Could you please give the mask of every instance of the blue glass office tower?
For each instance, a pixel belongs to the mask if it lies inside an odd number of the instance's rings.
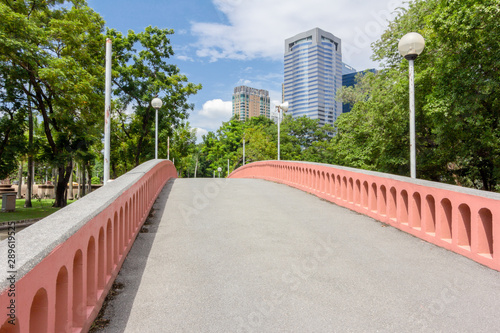
[[[321,125],[328,124],[333,124],[342,112],[342,103],[335,100],[336,93],[342,86],[342,67],[341,40],[333,35],[318,28],[315,28],[285,40],[284,71],[284,101],[289,101],[289,113],[294,117],[306,116],[315,119],[319,119]]]

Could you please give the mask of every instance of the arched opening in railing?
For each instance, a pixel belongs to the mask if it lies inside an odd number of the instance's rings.
[[[354,189],[353,180],[350,176],[349,180],[348,191],[348,201],[351,203],[353,203],[354,199]]]
[[[388,203],[387,198],[387,190],[385,186],[383,185],[381,185],[380,190],[380,196],[379,211],[381,215],[386,216],[387,214],[387,207]]]
[[[118,260],[119,246],[118,247],[119,242],[119,238],[120,232],[118,216],[117,212],[115,210],[114,214],[113,233],[113,264],[114,264],[119,261]]]
[[[111,219],[108,219],[106,231],[106,255],[107,259],[106,266],[106,272],[107,276],[110,276],[111,274],[112,269],[113,265],[113,260],[112,254],[113,250],[112,241],[112,224]],[[107,277],[106,280],[107,282]]]
[[[119,231],[120,229],[119,236],[119,245],[118,247],[120,257],[122,255],[124,250],[125,236],[125,232],[126,227],[125,225],[123,211],[123,207],[120,207],[119,222]]]
[[[33,299],[30,311],[29,332],[46,333],[48,329],[48,299],[46,290],[44,288],[40,288],[35,295]]]
[[[68,272],[65,266],[61,267],[57,276],[56,283],[55,315],[55,333],[61,333],[68,332],[70,329],[68,321],[68,292],[69,288],[68,277]]]
[[[87,251],[87,306],[94,306],[96,303],[97,292],[96,287],[96,252],[95,247],[96,249],[94,237],[91,237],[88,244]]]
[[[373,212],[377,212],[377,205],[378,197],[377,188],[377,184],[373,183],[372,183],[371,187],[371,191],[369,197],[369,202],[370,210]]]
[[[409,209],[408,194],[406,190],[402,190],[400,194],[400,200],[399,219],[399,223],[404,224],[408,224]]]
[[[342,200],[347,201],[348,199],[348,193],[347,178],[344,176],[342,179]]]
[[[393,220],[393,221],[397,221],[397,190],[393,187],[391,187],[390,192],[389,206],[388,208],[389,218]]]
[[[330,173],[326,173],[326,177],[325,192],[328,196],[331,196],[331,175]]]
[[[459,207],[458,236],[458,245],[470,250],[471,242],[471,212],[469,206],[465,204],[461,204]]]
[[[331,176],[331,182],[330,193],[332,197],[335,197],[335,189],[336,183],[335,178],[336,178],[335,174],[332,173]]]
[[[421,201],[421,197],[419,193],[415,192],[412,197],[411,221],[410,226],[414,228],[419,229],[421,228],[421,215],[422,217],[421,208],[422,206]]]
[[[326,179],[325,173],[323,170],[321,173],[321,192],[325,193],[327,192]]]
[[[426,202],[424,214],[423,219],[425,222],[424,228],[424,232],[431,234],[435,234],[436,224],[436,213],[435,200],[433,196],[431,195],[427,195],[426,198]]]
[[[98,289],[101,290],[104,288],[106,279],[105,278],[106,274],[105,265],[105,250],[104,231],[102,227],[101,227],[99,232],[98,241],[98,274],[97,278],[98,282]]]
[[[369,207],[369,203],[368,202],[369,198],[368,197],[369,195],[368,182],[366,181],[363,182],[362,193],[362,207],[366,209],[370,208]]]
[[[441,200],[441,206],[440,223],[440,227],[441,239],[451,243],[453,237],[452,220],[452,205],[450,200],[445,198]]]
[[[125,248],[127,244],[129,239],[130,239],[131,233],[130,223],[131,219],[131,213],[129,209],[130,206],[131,208],[131,199],[129,198],[125,204],[125,214],[124,218],[125,222],[125,227],[124,244]]]
[[[20,331],[20,324],[16,317],[15,319],[8,318],[3,324],[0,328],[0,332],[3,333],[19,333]]]
[[[361,183],[359,179],[356,180],[355,192],[354,199],[354,203],[359,206],[361,205]]]
[[[73,265],[73,281],[72,285],[73,297],[72,311],[73,319],[73,327],[82,327],[84,321],[86,317],[86,307],[83,300],[83,260],[82,251],[78,250],[74,256]]]
[[[485,207],[479,211],[478,236],[478,247],[477,251],[479,254],[488,256],[493,257],[493,220],[491,211]]]

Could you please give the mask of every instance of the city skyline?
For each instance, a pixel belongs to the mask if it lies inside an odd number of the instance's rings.
[[[269,91],[272,111],[275,105],[281,103],[281,86],[284,81],[283,70],[283,43],[286,38],[317,27],[330,32],[341,39],[343,44],[343,61],[359,70],[381,67],[369,59],[372,53],[370,44],[378,39],[387,26],[387,21],[395,17],[398,7],[403,6],[403,0],[393,1],[349,1],[345,0],[332,3],[326,0],[313,0],[308,2],[279,0],[271,2],[259,1],[202,0],[183,2],[161,2],[149,0],[141,3],[130,1],[105,1],[89,0],[88,5],[101,14],[106,22],[106,26],[125,33],[130,29],[139,32],[149,25],[176,30],[170,38],[175,54],[170,60],[180,68],[181,72],[188,76],[190,82],[203,84],[203,88],[197,95],[190,97],[189,102],[195,104],[188,120],[192,127],[199,128],[198,137],[218,128],[222,122],[230,119],[232,111],[232,95],[234,87],[241,85],[258,87]]]

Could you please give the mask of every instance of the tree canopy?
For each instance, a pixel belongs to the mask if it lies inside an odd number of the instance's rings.
[[[408,109],[408,64],[397,52],[397,45],[401,37],[409,31],[419,32],[426,40],[425,50],[415,61],[417,161],[417,177],[489,190],[494,190],[500,183],[500,143],[499,118],[500,114],[499,95],[500,82],[499,69],[500,44],[497,37],[500,30],[498,23],[500,7],[498,0],[479,1],[459,0],[444,1],[434,0],[418,0],[410,3],[408,9],[401,12],[374,46],[374,60],[380,61],[385,67],[376,74],[360,77],[357,86],[342,91],[340,98],[356,101],[351,113],[342,115],[336,124],[337,135],[333,149],[339,164],[407,175],[409,174]]]

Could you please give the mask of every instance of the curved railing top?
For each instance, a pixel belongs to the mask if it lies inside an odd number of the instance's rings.
[[[61,244],[78,231],[81,227],[94,218],[152,169],[161,164],[172,164],[172,162],[164,160],[152,160],[142,164],[108,184],[78,200],[66,207],[43,219],[15,235],[15,261],[16,278],[20,279]],[[0,253],[4,256],[0,262],[0,290],[4,290],[10,283],[5,279],[9,276],[8,271],[12,271],[7,265],[8,243],[7,239],[0,242]]]
[[[289,161],[267,160],[265,161],[260,161],[247,164],[233,171],[228,178],[234,178],[238,177],[238,174],[244,170],[256,166],[269,164],[280,165],[295,165],[304,167],[308,165],[312,165],[325,168],[330,168],[354,173],[363,174],[369,176],[379,177],[428,187],[462,193],[496,200],[500,200],[500,193],[492,192],[481,190],[463,187],[455,185],[420,179],[413,179],[409,177],[379,172],[334,165],[321,163],[298,161]]]

